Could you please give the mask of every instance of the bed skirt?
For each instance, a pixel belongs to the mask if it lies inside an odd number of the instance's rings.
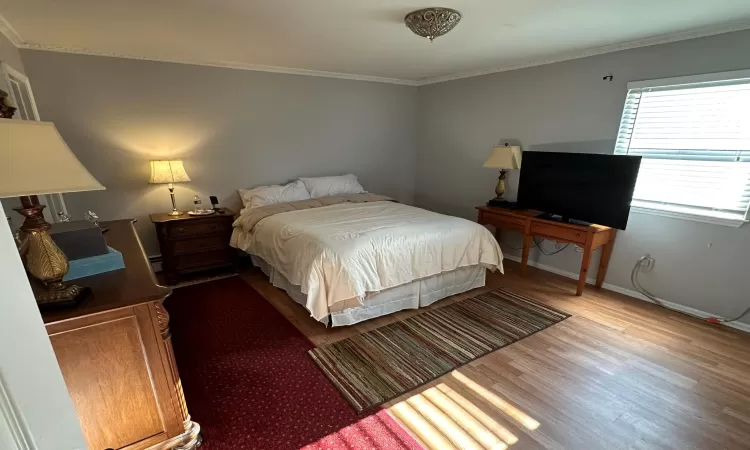
[[[356,298],[341,302],[331,307],[330,315],[324,318],[321,322],[335,326],[341,326],[352,325],[363,321],[390,314],[403,310],[424,307],[444,298],[484,286],[486,271],[484,267],[478,265],[461,268],[419,280],[375,293],[368,293],[362,306]],[[277,270],[261,258],[255,255],[251,255],[253,264],[261,269],[275,287],[282,289],[297,303],[305,307],[308,297],[302,292],[300,287],[291,283]]]

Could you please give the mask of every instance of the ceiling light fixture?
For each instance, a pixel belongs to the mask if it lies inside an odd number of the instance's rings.
[[[419,36],[428,38],[431,42],[437,37],[444,35],[453,29],[458,23],[462,17],[461,13],[453,9],[436,7],[432,7],[414,11],[407,14],[404,20],[407,27],[413,32]]]

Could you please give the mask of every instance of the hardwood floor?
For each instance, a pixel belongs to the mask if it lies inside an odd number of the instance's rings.
[[[432,308],[444,306],[481,291],[503,286],[569,313],[574,316],[539,333],[483,357],[427,385],[384,405],[429,449],[465,448],[470,449],[563,449],[693,449],[750,449],[750,334],[710,324],[609,291],[586,288],[582,297],[575,297],[575,281],[530,267],[527,278],[519,277],[517,264],[508,260],[505,275],[488,274],[487,287],[437,302]],[[421,312],[407,311],[348,327],[329,329],[311,319],[306,311],[273,286],[258,272],[248,272],[242,276],[317,345],[333,342]]]

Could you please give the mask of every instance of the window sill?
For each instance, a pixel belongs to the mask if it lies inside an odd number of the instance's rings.
[[[674,211],[654,208],[650,207],[633,205],[631,208],[631,212],[639,213],[692,221],[719,225],[738,228],[749,221],[748,220],[722,217],[711,216],[703,214],[678,211]]]

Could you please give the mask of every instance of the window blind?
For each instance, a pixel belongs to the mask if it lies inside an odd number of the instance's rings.
[[[717,74],[706,76],[710,80],[704,81],[691,77],[629,84],[614,154],[642,155],[643,159],[635,189],[633,205],[666,211],[690,213],[732,220],[745,220],[750,202],[750,73],[741,72],[742,77],[728,75],[723,79],[715,79]]]

